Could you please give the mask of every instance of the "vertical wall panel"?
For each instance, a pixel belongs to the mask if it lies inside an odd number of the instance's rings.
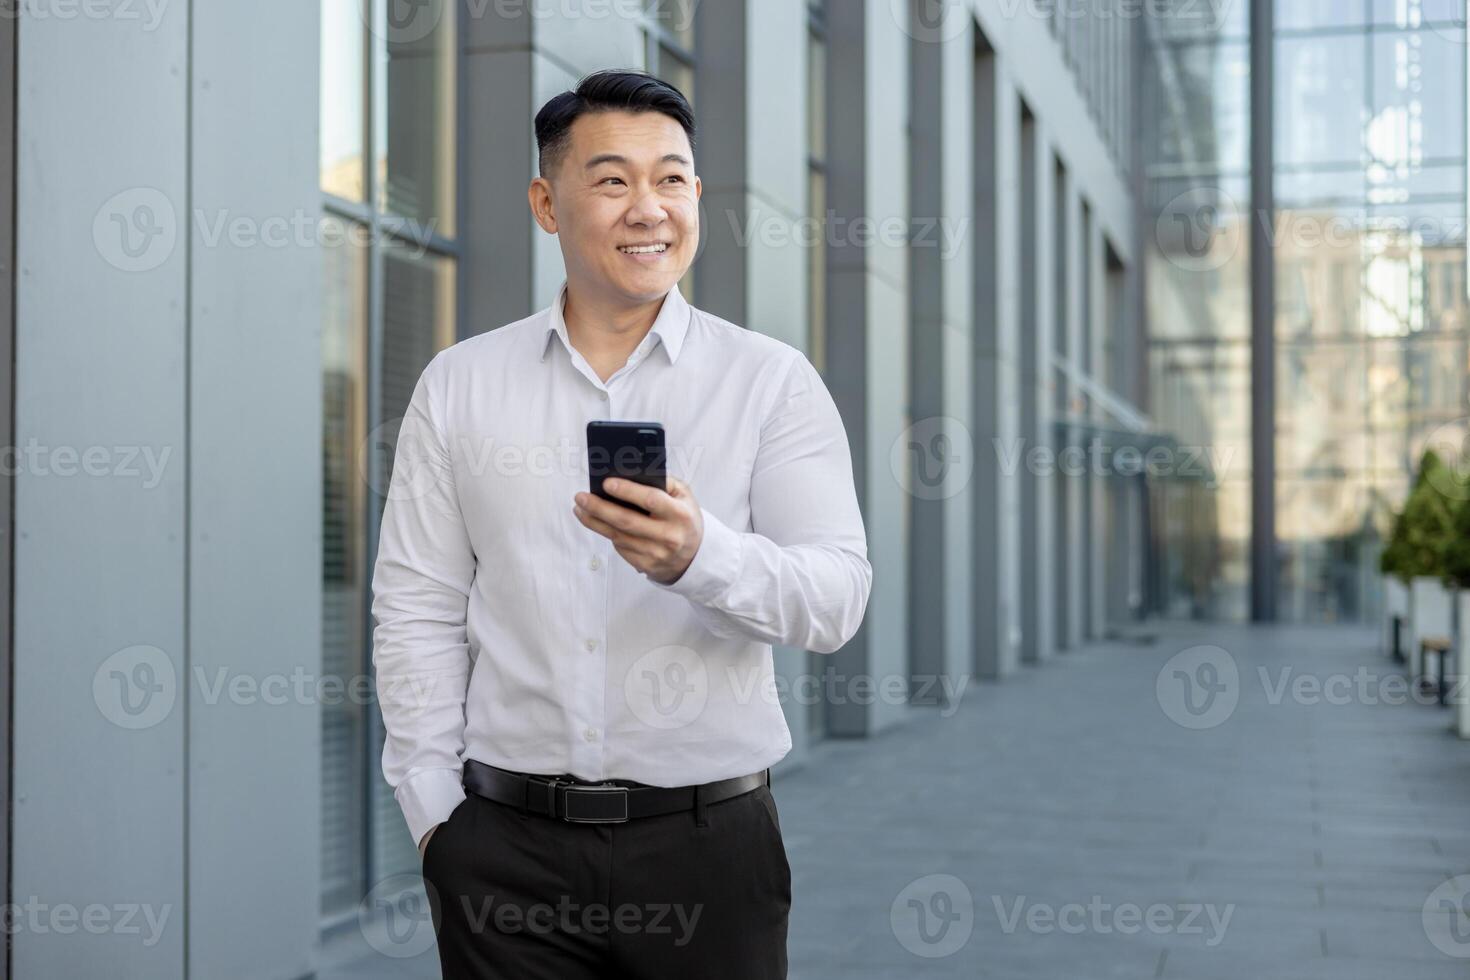
[[[137,918],[100,932],[20,929],[12,938],[14,973],[24,977],[181,976],[185,949],[185,726],[186,286],[188,5],[168,4],[156,22],[140,4],[132,17],[22,18],[19,24],[15,437],[43,449],[16,477],[13,902],[47,905],[130,907]]]
[[[308,971],[320,924],[320,812],[321,530],[321,249],[317,234],[320,205],[317,171],[319,9],[298,0],[194,0],[191,136],[191,221],[189,440],[190,444],[188,657],[191,673],[188,738],[188,959],[190,976],[298,976]],[[244,678],[240,695],[219,694],[218,684]],[[270,147],[263,166],[259,147]]]

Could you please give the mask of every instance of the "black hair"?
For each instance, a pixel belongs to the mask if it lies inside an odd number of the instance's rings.
[[[587,113],[616,110],[636,112],[657,112],[673,118],[684,129],[692,150],[695,142],[695,120],[693,110],[684,95],[674,86],[645,72],[629,70],[602,70],[586,76],[578,84],[575,90],[562,93],[549,100],[535,116],[535,129],[539,158],[539,172],[544,177],[557,166],[569,147],[571,128],[576,119]]]

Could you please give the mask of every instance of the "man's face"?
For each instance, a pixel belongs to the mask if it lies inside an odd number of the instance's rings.
[[[676,120],[659,112],[598,111],[581,116],[572,124],[569,149],[546,182],[539,177],[531,189],[531,204],[543,229],[558,234],[568,277],[635,303],[655,300],[673,288],[695,259],[699,237],[697,202],[703,189],[693,171],[692,152],[686,133]],[[543,184],[544,195],[538,195],[537,184]]]

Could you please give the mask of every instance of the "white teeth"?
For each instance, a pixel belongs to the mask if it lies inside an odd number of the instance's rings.
[[[661,243],[656,245],[632,247],[620,247],[620,250],[626,254],[639,254],[660,253],[666,251],[667,245]]]

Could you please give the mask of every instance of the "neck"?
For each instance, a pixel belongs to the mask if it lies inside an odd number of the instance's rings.
[[[571,344],[591,362],[615,358],[625,360],[649,332],[662,307],[665,297],[646,302],[634,303],[602,296],[577,287],[569,281],[563,311],[563,317]]]

